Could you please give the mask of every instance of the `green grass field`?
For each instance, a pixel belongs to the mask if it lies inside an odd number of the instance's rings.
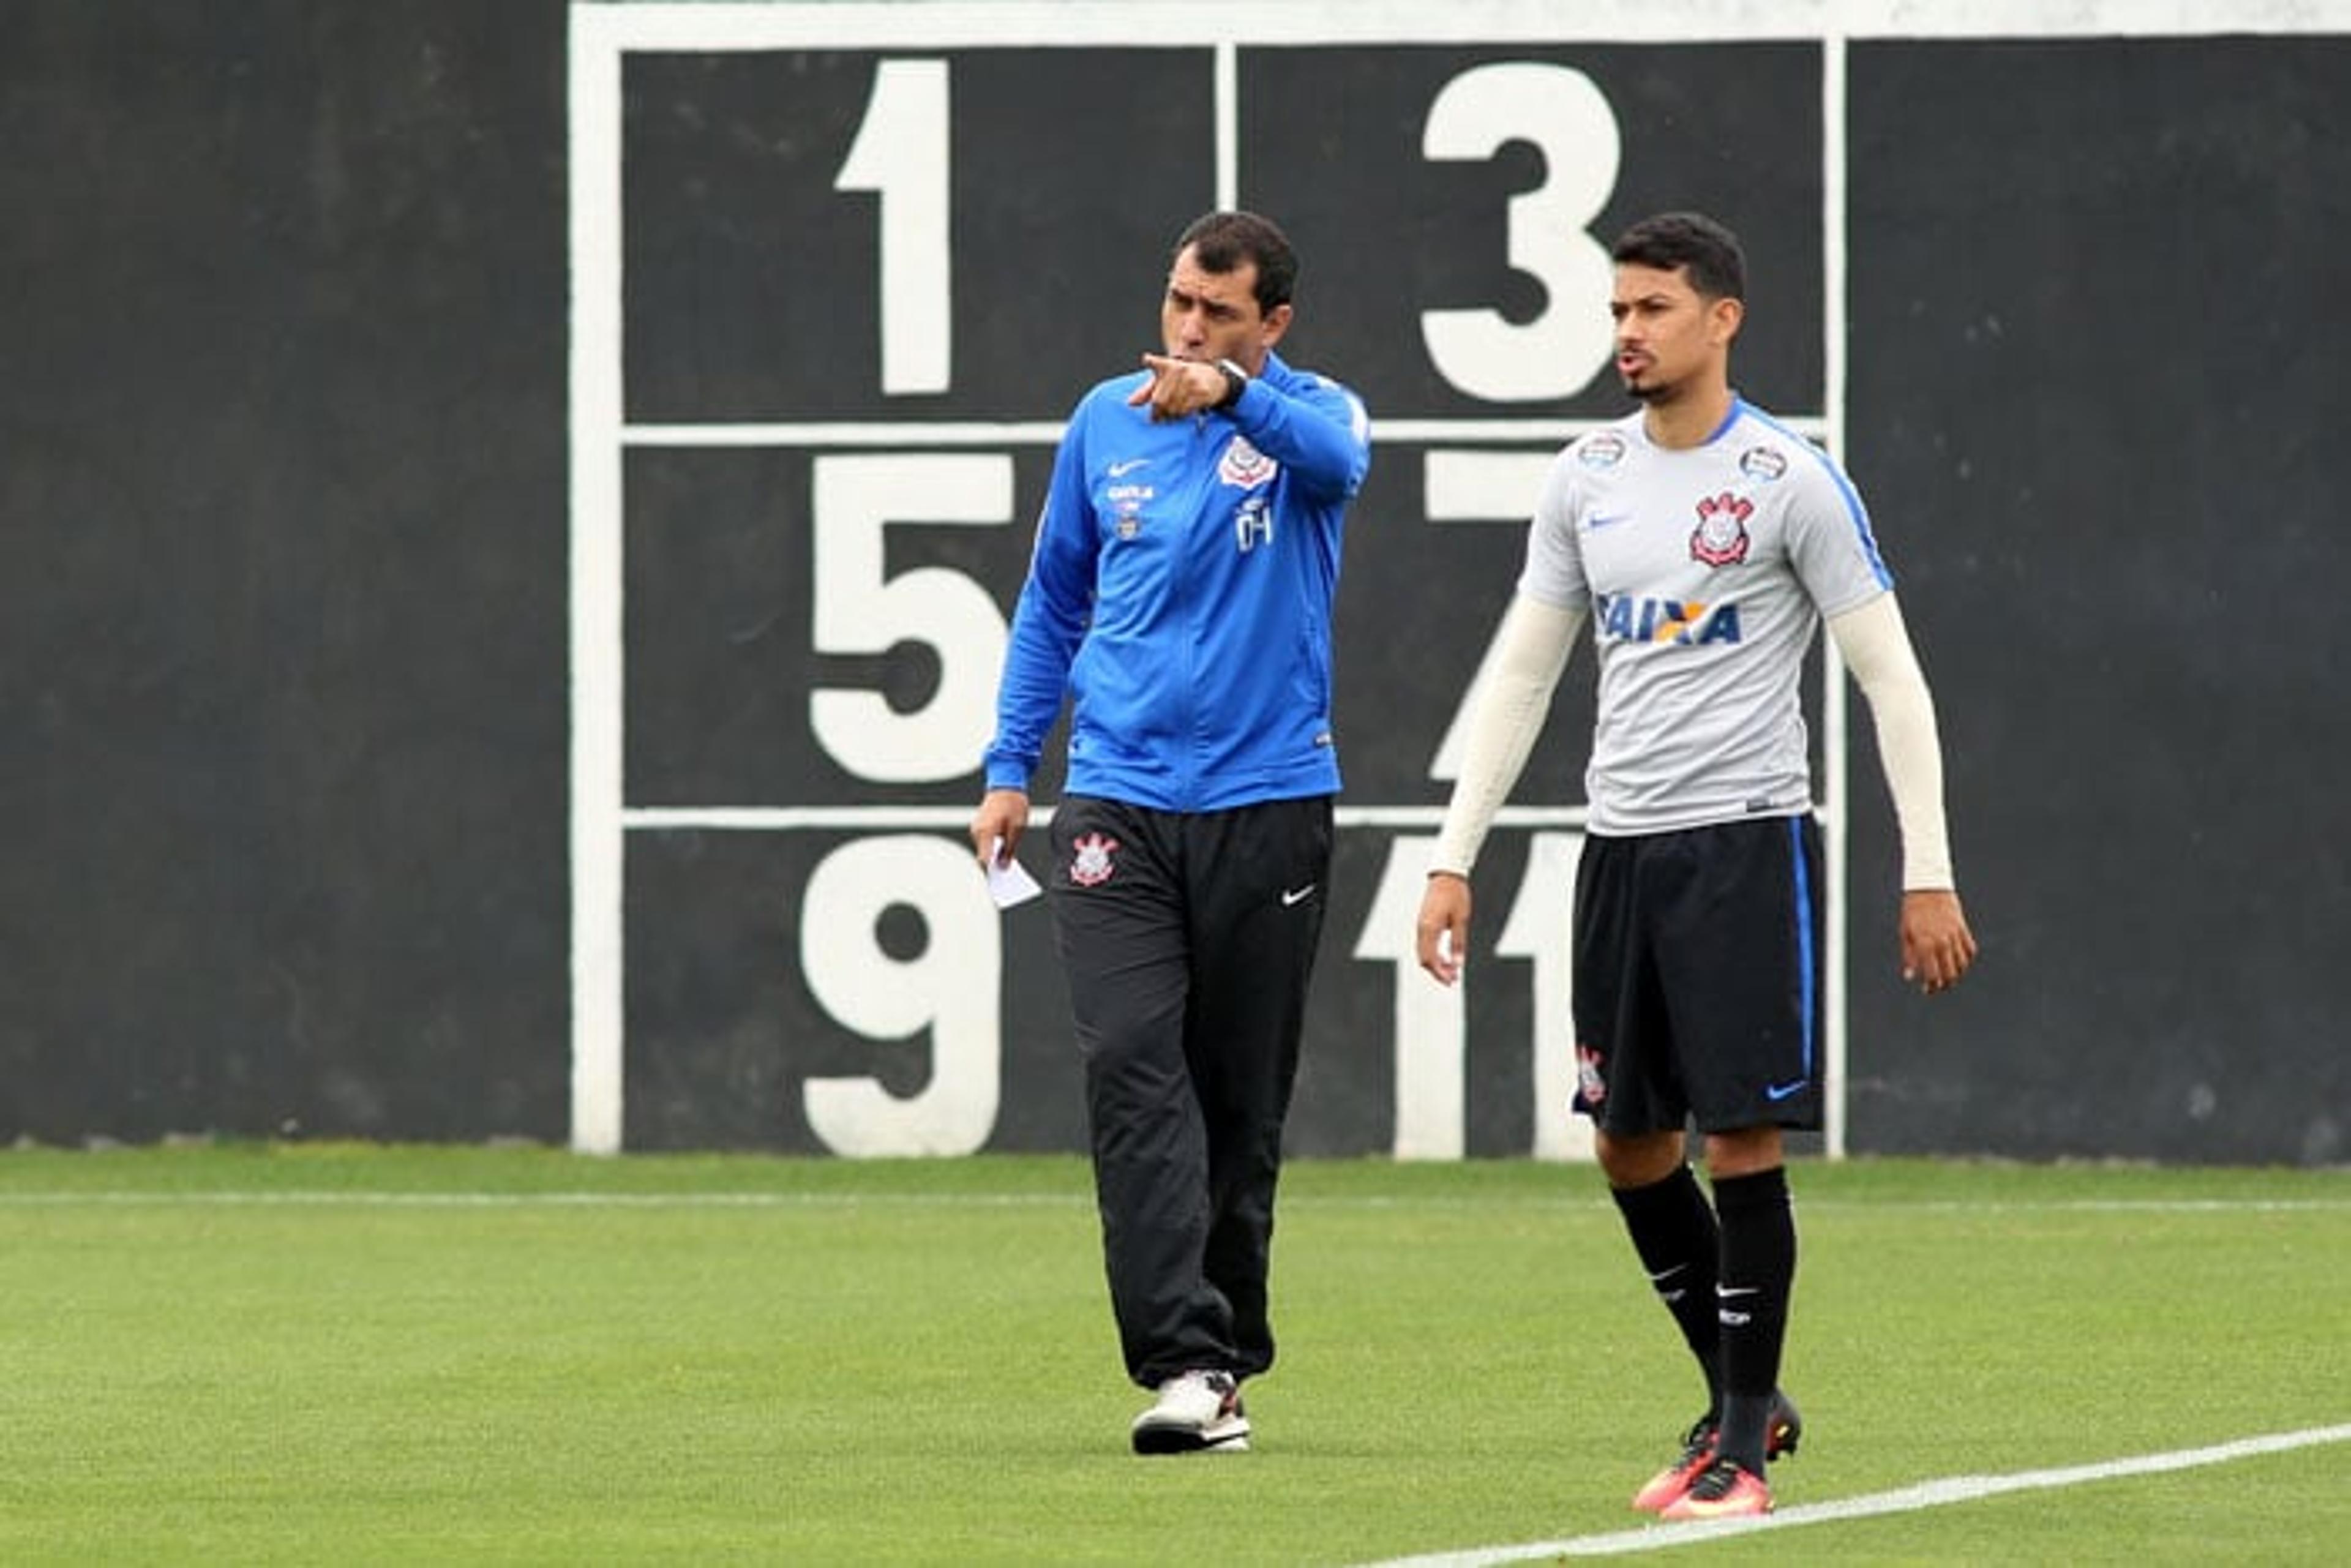
[[[1257,1452],[1143,1461],[1125,1452],[1125,1425],[1143,1399],[1118,1374],[1084,1167],[1069,1158],[862,1164],[737,1157],[586,1159],[548,1150],[241,1147],[0,1154],[0,1562],[1341,1564],[1610,1535],[1643,1523],[1623,1505],[1698,1405],[1697,1384],[1588,1167],[1299,1163],[1287,1174],[1274,1278],[1282,1363],[1249,1390]],[[1809,1422],[1802,1452],[1773,1471],[1783,1522],[1719,1540],[1652,1531],[1676,1560],[1722,1563],[2340,1563],[2351,1556],[2351,1443],[1866,1517],[1787,1520],[1788,1512],[1937,1479],[2074,1467],[2351,1422],[2351,1174],[1859,1162],[1795,1170],[1803,1255],[1786,1381]]]

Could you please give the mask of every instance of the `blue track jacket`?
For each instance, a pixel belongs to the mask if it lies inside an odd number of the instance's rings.
[[[1081,400],[1064,432],[1012,627],[999,690],[997,733],[985,756],[987,788],[1025,789],[1066,695],[1072,700],[1066,792],[1187,813],[1338,791],[1340,779],[1332,730],[1332,610],[1340,567],[1343,507],[1357,493],[1370,465],[1368,419],[1359,400],[1343,386],[1270,356],[1229,410],[1157,423],[1124,401],[1148,378],[1144,371],[1100,382]]]

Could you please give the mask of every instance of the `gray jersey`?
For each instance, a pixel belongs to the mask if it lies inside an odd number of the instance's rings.
[[[1819,447],[1737,400],[1727,420],[1704,445],[1678,451],[1650,443],[1638,413],[1587,434],[1559,455],[1538,500],[1519,591],[1544,603],[1589,614],[1598,659],[1597,723],[1586,780],[1591,831],[1610,836],[1663,832],[1757,816],[1793,815],[1811,809],[1807,734],[1799,689],[1804,655],[1822,618],[1853,609],[1891,589],[1862,502],[1844,475]]]

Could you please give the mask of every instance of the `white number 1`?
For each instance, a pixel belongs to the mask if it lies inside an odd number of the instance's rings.
[[[882,391],[887,395],[936,393],[950,390],[952,356],[949,89],[947,61],[898,59],[880,62],[860,131],[834,183],[837,190],[875,192],[880,199]]]

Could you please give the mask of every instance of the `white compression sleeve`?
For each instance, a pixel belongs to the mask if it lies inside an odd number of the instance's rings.
[[[1905,891],[1955,888],[1944,806],[1941,752],[1933,702],[1894,594],[1890,591],[1826,622],[1840,654],[1864,693],[1874,717],[1881,765],[1895,808],[1903,845]]]
[[[1551,698],[1572,652],[1583,612],[1550,606],[1522,594],[1515,596],[1499,628],[1480,672],[1467,729],[1462,764],[1428,869],[1467,876],[1495,816],[1516,782],[1548,714]]]

